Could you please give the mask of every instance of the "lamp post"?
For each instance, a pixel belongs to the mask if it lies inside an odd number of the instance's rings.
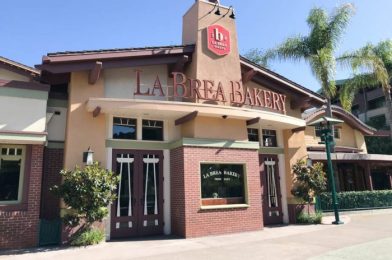
[[[339,215],[338,204],[336,192],[335,181],[332,163],[331,156],[331,148],[334,144],[332,126],[338,124],[343,123],[343,121],[336,119],[328,117],[322,117],[317,120],[308,124],[310,126],[318,126],[322,127],[321,133],[321,140],[320,144],[325,144],[326,148],[327,163],[328,169],[328,174],[329,182],[331,187],[332,199],[335,217],[335,221],[331,224],[345,224],[340,220]]]

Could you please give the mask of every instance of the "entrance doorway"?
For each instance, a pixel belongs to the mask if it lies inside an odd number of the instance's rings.
[[[279,224],[283,223],[283,216],[281,200],[282,196],[281,193],[279,172],[278,165],[278,157],[275,155],[259,155],[260,168],[262,192],[263,217],[265,225]]]
[[[113,150],[112,170],[120,176],[120,181],[117,187],[117,198],[113,203],[111,209],[111,238],[124,238],[149,235],[158,235],[163,233],[163,155],[162,151],[146,151],[124,150]]]

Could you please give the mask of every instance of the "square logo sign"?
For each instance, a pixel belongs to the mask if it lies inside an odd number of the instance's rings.
[[[207,37],[208,43],[208,49],[214,53],[219,56],[223,56],[229,54],[231,49],[230,36],[230,32],[226,29],[223,27],[219,25],[212,25],[207,28],[207,33],[208,33]]]

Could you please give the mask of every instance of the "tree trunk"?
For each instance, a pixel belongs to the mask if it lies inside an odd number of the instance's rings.
[[[331,99],[329,98],[327,98],[326,111],[326,116],[332,118],[332,108]]]

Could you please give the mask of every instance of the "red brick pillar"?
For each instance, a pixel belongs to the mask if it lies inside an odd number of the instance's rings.
[[[43,161],[43,145],[26,145],[26,152],[24,180],[22,199],[22,204],[5,206],[0,207],[0,249],[26,248],[30,247],[34,247],[38,245],[39,227],[40,202],[41,192],[41,185]]]
[[[60,214],[60,199],[51,192],[49,189],[55,185],[61,185],[61,177],[60,172],[63,167],[63,163],[64,149],[53,149],[45,148],[44,153],[44,164],[43,168],[42,189],[42,197],[41,214],[41,218],[49,220],[59,218]]]
[[[172,233],[184,237],[193,237],[259,230],[263,228],[263,222],[259,162],[258,150],[217,148],[187,147],[180,147],[171,151],[171,201]],[[201,185],[200,162],[235,163],[242,163],[246,165],[246,186],[249,207],[217,209],[201,209]]]

